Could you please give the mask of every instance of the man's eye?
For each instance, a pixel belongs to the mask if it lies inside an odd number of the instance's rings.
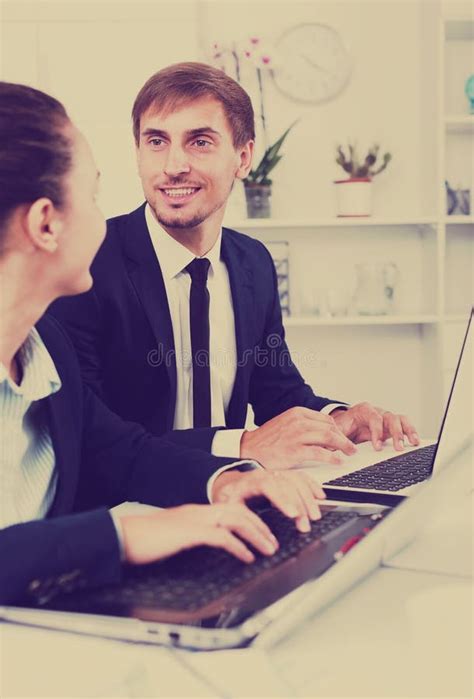
[[[161,146],[164,142],[161,138],[151,138],[149,141],[150,145],[157,147]]]
[[[208,140],[204,139],[196,139],[194,142],[194,144],[200,148],[202,148],[210,146],[211,144]]]

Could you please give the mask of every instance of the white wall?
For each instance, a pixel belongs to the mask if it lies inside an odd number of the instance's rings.
[[[422,40],[433,0],[330,0],[300,1],[193,0],[141,2],[86,1],[32,2],[4,0],[0,5],[3,19],[0,37],[0,72],[3,79],[29,83],[58,96],[90,141],[102,175],[100,203],[107,217],[128,211],[142,202],[142,192],[136,173],[130,115],[133,99],[146,78],[165,65],[180,60],[206,59],[212,40],[242,39],[252,34],[272,40],[288,27],[305,21],[329,23],[339,31],[353,58],[353,73],[350,83],[337,99],[318,106],[299,105],[282,96],[269,81],[266,85],[266,106],[271,137],[277,137],[296,118],[301,119],[284,146],[285,157],[274,172],[274,216],[327,218],[335,214],[331,181],[342,173],[334,163],[335,144],[355,139],[363,147],[378,141],[394,155],[392,164],[375,182],[375,215],[403,217],[434,214],[433,188],[425,185],[436,176],[435,122],[426,123],[436,96],[423,88],[426,75],[431,86],[436,83]],[[317,352],[317,363],[301,367],[310,382],[323,392],[350,400],[365,398],[402,410],[409,410],[418,424],[422,424],[426,413],[420,379],[424,347],[419,326],[397,328],[293,329],[289,332],[290,346],[302,356],[307,350]],[[398,235],[383,229],[362,234],[360,250],[357,228],[344,231],[324,230],[312,240],[298,240],[293,247],[292,279],[311,284],[318,274],[325,285],[336,278],[349,279],[356,253],[363,256],[368,248],[382,259],[395,259],[403,269],[405,284],[400,290],[400,302],[407,311],[430,311],[435,297],[433,280],[423,258],[435,258],[430,235],[419,235],[415,229],[399,229]],[[300,289],[293,299],[301,307],[305,290]]]
[[[31,83],[60,97],[90,140],[103,176],[102,204],[107,216],[125,211],[141,201],[141,190],[136,179],[129,117],[133,100],[142,83],[159,68],[174,61],[206,58],[212,40],[245,39],[250,33],[274,41],[286,27],[305,21],[328,23],[338,29],[352,56],[353,76],[347,88],[336,100],[317,106],[298,105],[280,94],[269,79],[265,83],[270,138],[277,138],[296,117],[301,119],[287,140],[284,158],[274,173],[274,215],[330,217],[334,212],[332,180],[343,173],[334,162],[334,145],[356,139],[362,149],[376,141],[394,154],[389,168],[376,181],[375,214],[403,216],[423,213],[424,204],[420,197],[420,145],[419,2],[392,0],[309,2],[222,1],[134,2],[41,2],[3,1],[2,74],[4,79]]]
[[[389,168],[375,182],[376,194],[374,214],[399,216],[420,213],[424,203],[420,201],[420,160],[414,155],[419,153],[420,145],[419,3],[375,0],[366,1],[334,0],[330,2],[275,2],[255,1],[214,2],[204,2],[205,15],[200,14],[203,39],[209,46],[214,39],[229,40],[253,35],[275,40],[287,27],[304,22],[327,23],[339,31],[352,56],[353,74],[348,87],[335,100],[316,106],[299,105],[281,95],[270,80],[267,84],[267,106],[271,135],[276,139],[296,117],[301,120],[288,138],[284,158],[274,173],[274,215],[331,217],[334,213],[332,180],[344,174],[334,161],[335,144],[356,140],[362,148],[379,141],[383,149],[391,151],[394,159]]]
[[[182,60],[195,60],[197,55],[197,3],[192,1],[166,2],[67,2],[3,2],[2,79],[29,83],[54,95],[64,103],[71,117],[83,131],[90,142],[102,175],[100,204],[107,217],[133,209],[143,201],[143,195],[136,171],[130,112],[135,96],[148,77],[165,65]]]

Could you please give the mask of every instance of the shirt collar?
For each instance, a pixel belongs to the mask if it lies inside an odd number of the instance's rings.
[[[53,361],[37,330],[33,327],[18,352],[18,360],[22,369],[22,380],[20,386],[16,385],[12,380],[6,367],[0,362],[0,383],[7,382],[13,392],[26,398],[31,401],[44,398],[58,391],[61,387],[61,382]]]
[[[169,235],[157,221],[153,214],[148,203],[145,208],[145,217],[151,239],[161,267],[162,273],[165,279],[171,279],[175,277],[184,270],[187,265],[194,260],[196,256],[184,246]],[[214,272],[220,260],[221,252],[222,229],[213,247],[204,257],[210,261],[210,274]]]

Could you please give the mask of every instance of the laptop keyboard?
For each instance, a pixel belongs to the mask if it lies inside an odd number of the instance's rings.
[[[363,489],[391,491],[395,492],[423,481],[430,476],[435,452],[437,444],[433,444],[411,452],[404,453],[326,482],[323,485],[331,485],[351,487]]]
[[[125,570],[125,579],[122,585],[59,595],[47,606],[62,609],[66,606],[81,612],[81,605],[97,604],[106,606],[125,605],[151,607],[174,610],[194,611],[211,602],[257,576],[264,571],[274,568],[301,551],[316,539],[325,538],[357,519],[358,515],[349,511],[329,511],[319,520],[311,523],[311,532],[301,533],[296,530],[294,522],[272,507],[260,514],[279,541],[279,549],[272,557],[265,557],[255,551],[256,561],[251,564],[245,564],[223,550],[203,546],[175,555],[165,561],[143,566],[128,566]]]

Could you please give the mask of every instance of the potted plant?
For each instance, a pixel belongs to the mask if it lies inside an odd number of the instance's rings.
[[[372,179],[386,168],[392,157],[387,151],[383,156],[380,165],[376,168],[380,147],[377,143],[369,149],[363,161],[359,159],[355,145],[348,144],[347,155],[340,144],[337,148],[337,154],[336,161],[349,176],[347,179],[333,181],[336,186],[336,195],[338,216],[371,216]]]
[[[247,207],[247,214],[249,218],[264,218],[269,217],[271,212],[270,203],[272,181],[269,177],[270,173],[284,156],[279,153],[281,147],[290,131],[294,125],[295,121],[273,145],[269,146],[265,151],[258,165],[250,171],[249,175],[244,180],[244,185]]]

